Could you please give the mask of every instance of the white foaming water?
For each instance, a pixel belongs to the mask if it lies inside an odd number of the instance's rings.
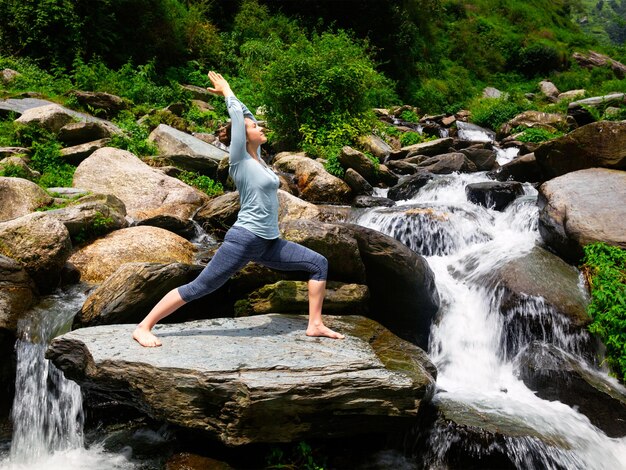
[[[511,147],[503,149],[496,147],[496,160],[499,165],[503,165],[512,161],[519,153],[519,148],[515,147]]]
[[[503,212],[497,212],[467,202],[464,187],[471,182],[488,181],[484,173],[439,176],[427,184],[413,200],[399,201],[397,208],[374,208],[361,215],[357,223],[391,235],[425,256],[434,273],[442,304],[440,319],[432,328],[429,354],[438,367],[437,390],[434,399],[435,404],[457,403],[474,412],[484,420],[495,423],[515,423],[517,427],[529,431],[516,437],[506,437],[504,445],[493,443],[521,469],[565,468],[570,469],[614,470],[626,468],[626,438],[613,439],[591,424],[588,418],[565,404],[539,399],[516,375],[516,362],[505,352],[507,347],[514,348],[513,355],[530,341],[521,329],[513,339],[503,340],[510,331],[509,318],[500,312],[500,291],[495,274],[507,261],[526,255],[540,240],[537,228],[536,190],[525,184],[525,193]],[[579,354],[579,343],[584,339],[570,334],[562,325],[568,321],[556,316],[541,340],[551,342],[575,355]],[[438,468],[447,450],[456,437],[447,429],[434,429],[428,439],[434,457],[433,468]],[[508,314],[526,316],[555,315],[537,298],[532,298]]]
[[[0,470],[31,470],[61,470],[133,468],[132,464],[123,456],[106,453],[101,446],[95,445],[88,450],[84,448],[82,398],[80,388],[77,384],[66,379],[60,371],[43,356],[51,339],[69,330],[73,316],[80,308],[86,296],[80,285],[65,293],[48,296],[18,324],[16,387],[11,417],[13,422],[13,438],[9,455],[0,456]]]
[[[480,130],[466,129],[459,129],[458,134],[459,139],[466,141],[477,142],[490,142],[494,140],[489,134],[485,132]]]

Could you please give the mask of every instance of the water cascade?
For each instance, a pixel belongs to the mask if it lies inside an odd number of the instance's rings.
[[[518,469],[582,469],[609,470],[626,468],[626,438],[609,438],[582,414],[561,402],[539,399],[518,377],[517,355],[534,340],[550,343],[585,362],[584,352],[591,339],[586,332],[571,333],[567,319],[557,314],[540,298],[529,297],[505,314],[501,312],[501,292],[495,272],[507,262],[523,256],[541,242],[537,228],[536,190],[529,185],[525,185],[525,193],[502,213],[467,202],[465,185],[489,180],[484,173],[438,176],[426,185],[414,199],[399,202],[396,207],[371,209],[359,216],[358,223],[390,235],[425,256],[435,276],[442,303],[439,318],[432,327],[429,354],[438,367],[437,391],[432,403],[446,415],[477,423],[478,427],[497,433],[505,429],[501,439],[479,444],[463,435],[462,429],[441,421],[420,437],[427,442],[416,457],[427,468],[445,468],[455,448],[466,456],[481,458],[488,454],[498,454]],[[544,330],[530,332],[524,325],[530,320],[539,321]],[[586,367],[605,380],[611,380],[591,362]]]

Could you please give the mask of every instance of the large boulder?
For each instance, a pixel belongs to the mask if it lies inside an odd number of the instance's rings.
[[[572,118],[578,126],[583,126],[596,121],[596,116],[598,112],[601,112],[607,108],[612,106],[621,107],[626,103],[626,93],[614,93],[607,95],[590,97],[569,103],[568,108],[568,117]],[[593,113],[594,109],[597,113]]]
[[[593,168],[573,172],[548,181],[539,187],[538,205],[540,210],[539,217],[539,230],[545,242],[553,248],[564,259],[575,263],[582,257],[584,245],[595,242],[603,242],[626,249],[626,205],[615,202],[626,200],[626,172],[599,168]]]
[[[360,175],[371,185],[376,185],[379,179],[378,170],[377,165],[363,153],[348,146],[344,146],[339,155],[338,160],[344,168],[352,169]]]
[[[308,291],[307,283],[302,281],[280,281],[273,284],[266,285],[250,293],[246,299],[239,300],[235,305],[235,316],[245,316],[272,313],[288,313],[307,314],[309,310]],[[360,315],[367,313],[367,306],[369,295],[368,287],[364,285],[339,283],[331,281],[327,283],[323,306],[323,310],[325,314],[337,315],[341,314]]]
[[[57,137],[62,142],[67,145],[73,146],[107,138],[108,138],[117,133],[116,129],[104,122],[83,122],[71,122],[67,124],[60,129]]]
[[[70,235],[65,226],[54,218],[42,213],[33,213],[14,219],[0,223],[0,254],[12,258],[21,264],[42,293],[49,293],[58,285],[62,269],[70,255],[71,249]]]
[[[107,146],[110,142],[111,139],[107,138],[101,139],[61,149],[61,157],[66,161],[74,165],[78,165],[96,151]]]
[[[114,116],[123,110],[129,108],[129,103],[125,100],[115,95],[103,92],[95,92],[74,90],[74,91],[70,92],[82,106],[89,107],[104,113],[108,117]]]
[[[224,158],[228,157],[228,153],[193,136],[165,124],[161,124],[149,135],[149,140],[154,142],[159,149],[159,155],[173,164],[190,171],[196,171],[215,178],[219,164]]]
[[[352,190],[353,194],[358,195],[371,195],[373,192],[373,188],[367,180],[361,176],[358,172],[351,168],[348,168],[345,173],[344,180]]]
[[[545,175],[549,178],[559,176],[574,171],[588,168],[599,167],[626,170],[626,122],[601,121],[596,123],[589,124],[579,128],[567,135],[544,143],[535,150],[534,154]]]
[[[231,192],[215,198],[200,209],[194,218],[205,230],[213,232],[222,237],[230,227],[235,223],[240,206],[238,192]],[[279,223],[300,219],[317,220],[320,216],[320,210],[313,204],[302,200],[284,191],[278,190],[279,208]]]
[[[617,78],[622,79],[626,77],[626,65],[623,64],[603,54],[590,50],[586,53],[574,52],[572,58],[582,67],[586,68],[603,67],[610,66]]]
[[[478,147],[470,147],[465,149],[461,149],[460,152],[467,156],[471,161],[475,164],[478,171],[489,171],[493,169],[496,165],[497,152],[493,149]]]
[[[395,201],[411,199],[413,197],[418,193],[420,189],[433,179],[433,174],[425,170],[421,170],[415,174],[403,179],[395,186],[389,189],[388,194],[388,198]]]
[[[125,217],[126,211],[123,202],[114,196],[110,195],[88,195],[77,200],[72,204],[64,208],[47,211],[47,214],[63,223],[67,229],[74,243],[84,243],[114,230],[127,227],[128,223]]]
[[[37,290],[33,282],[30,277],[18,262],[10,258],[0,255],[0,329],[9,330],[15,333],[17,326],[17,322],[23,313],[27,311],[32,305],[36,297]]]
[[[115,231],[74,252],[68,260],[80,270],[82,280],[91,283],[100,283],[119,268],[123,263],[138,262],[167,263],[176,262],[190,264],[193,260],[196,249],[192,244],[183,238],[166,230],[154,227],[144,226],[136,226]]]
[[[74,175],[73,186],[104,194],[113,194],[124,202],[128,214],[135,219],[139,220],[159,215],[168,214],[187,219],[201,206],[210,200],[208,196],[175,178],[169,177],[144,163],[131,153],[127,151],[113,148],[103,148],[96,151],[78,166]]]
[[[301,220],[294,220],[281,224],[280,228],[282,237],[286,239],[303,245],[325,256],[329,261],[329,279],[346,282],[365,283],[365,267],[361,259],[358,245],[350,229],[342,225],[317,222],[318,221]]]
[[[328,326],[346,334],[345,340],[305,337],[307,317],[273,314],[239,318],[214,319],[175,325],[158,325],[154,332],[162,338],[163,346],[147,350],[131,340],[132,325],[114,325],[79,329],[54,339],[45,355],[70,379],[78,382],[83,390],[132,406],[156,418],[186,428],[200,430],[228,445],[239,445],[257,442],[292,442],[299,439],[326,438],[397,430],[414,422],[422,400],[427,401],[432,395],[436,370],[421,349],[395,336],[377,323],[360,316],[325,317]]]
[[[568,128],[566,117],[559,114],[539,112],[541,111],[528,110],[518,115],[501,126],[498,133],[498,139],[501,139],[511,134],[512,130],[519,127],[530,128],[538,128],[548,130],[552,132],[559,130],[564,130]]]
[[[27,125],[37,125],[53,133],[57,133],[61,128],[73,120],[73,116],[62,107],[56,104],[51,104],[43,106],[28,109],[14,122]]]
[[[384,325],[398,335],[424,348],[428,348],[428,340],[432,321],[440,306],[439,296],[435,283],[434,275],[424,258],[394,238],[372,229],[352,224],[342,224],[350,229],[357,242],[361,259],[365,267],[366,282],[370,290],[370,317]],[[331,256],[329,265],[334,262]]]
[[[373,135],[359,137],[358,141],[361,146],[367,151],[368,151],[382,162],[385,161],[390,154],[392,149],[384,140],[377,136]]]
[[[448,137],[403,147],[399,151],[395,151],[390,154],[390,159],[403,159],[409,155],[416,155],[435,156],[447,152],[453,143],[453,139]]]
[[[351,196],[351,189],[344,181],[334,176],[327,172],[321,163],[304,156],[294,155],[286,155],[279,159],[275,159],[274,166],[276,170],[292,174],[295,176],[297,187],[299,192],[298,196],[305,200],[310,202],[329,203],[348,203]]]
[[[581,413],[587,416],[592,424],[603,430],[609,437],[618,438],[626,436],[626,389],[614,381],[610,381],[603,375],[582,364],[573,356],[555,346],[533,341],[518,359],[518,368],[519,374],[524,383],[540,397],[546,400],[559,401],[577,409]]]
[[[511,181],[509,182],[489,182],[473,183],[469,184],[464,188],[469,201],[476,204],[499,211],[503,211],[507,207],[519,196],[523,194],[523,186],[518,182]]]
[[[3,221],[26,215],[38,209],[52,204],[53,200],[49,194],[36,184],[26,179],[0,176],[0,221]]]
[[[589,300],[585,291],[581,289],[579,273],[577,269],[566,263],[560,258],[542,248],[536,246],[529,252],[502,265],[494,274],[497,281],[504,290],[504,294],[501,301],[501,308],[508,311],[528,296],[541,297],[559,313],[566,316],[573,326],[579,328],[587,326],[592,320],[587,312]],[[529,322],[528,318],[520,320]]]
[[[476,165],[465,155],[462,153],[454,152],[431,157],[417,165],[424,171],[436,174],[449,174],[455,172],[473,172],[477,171]]]
[[[535,153],[528,153],[512,160],[495,171],[490,173],[489,176],[493,177],[499,181],[505,181],[512,180],[520,182],[531,182],[533,183],[545,181],[541,168],[538,163],[534,154]]]

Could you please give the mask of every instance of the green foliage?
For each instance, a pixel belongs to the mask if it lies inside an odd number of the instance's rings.
[[[221,183],[210,178],[208,176],[202,175],[196,172],[186,171],[182,171],[177,177],[183,182],[200,190],[212,197],[223,194],[223,187]]]
[[[10,163],[6,164],[0,165],[0,176],[9,177],[13,177],[25,179],[31,179],[29,173],[21,166]]]
[[[515,102],[505,98],[481,98],[474,101],[470,107],[471,113],[471,118],[472,122],[480,126],[488,128],[496,131],[500,126],[518,114],[528,109],[528,106],[523,106]]]
[[[403,147],[416,144],[421,143],[425,141],[424,136],[417,132],[409,131],[404,133],[400,137],[400,142]]]
[[[114,220],[110,217],[105,216],[102,212],[97,211],[94,217],[89,224],[81,228],[79,232],[71,239],[77,244],[81,244],[94,239],[109,232],[113,226]]]
[[[37,182],[41,186],[45,188],[52,187],[71,187],[74,173],[75,167],[63,161],[60,152],[62,146],[57,142],[53,140],[41,142],[33,142],[32,146],[33,154],[29,165],[35,170],[40,172],[41,176]]]
[[[414,111],[408,110],[403,110],[400,115],[400,119],[405,122],[418,123],[419,121],[419,117]]]
[[[219,128],[220,117],[216,111],[209,110],[207,111],[202,111],[196,106],[191,106],[184,115],[184,118],[188,121],[194,132],[208,132],[210,133],[215,131]]]
[[[594,322],[588,328],[593,333],[598,334],[606,346],[606,359],[608,363],[618,374],[621,381],[626,381],[626,250],[602,243],[594,243],[584,247],[583,269],[585,273],[591,289],[591,301],[588,310]]]
[[[311,447],[308,443],[302,441],[297,444],[280,447],[276,446],[272,447],[266,457],[266,469],[303,470],[324,470],[325,463],[323,457],[320,463],[320,458],[317,451]]]
[[[540,128],[526,128],[522,129],[516,129],[511,133],[523,132],[515,138],[521,142],[528,142],[539,143],[560,137],[565,134],[561,132],[552,132],[548,130]]]
[[[124,132],[123,134],[116,134],[112,136],[109,146],[127,150],[138,156],[146,156],[155,155],[158,150],[155,144],[147,140],[149,133],[148,127],[137,123],[133,114],[125,110],[119,115],[115,122]]]
[[[341,123],[350,121],[363,115],[372,104],[368,97],[368,92],[371,88],[387,86],[385,80],[376,70],[366,51],[365,46],[354,41],[346,32],[341,31],[337,33],[325,33],[313,36],[311,40],[302,39],[287,49],[274,61],[268,65],[263,77],[263,100],[268,108],[268,122],[280,140],[294,147],[304,140],[303,131],[317,130],[330,133],[341,127]]]
[[[532,77],[547,74],[554,70],[559,70],[564,68],[566,61],[565,54],[552,45],[541,42],[536,42],[524,47],[520,49],[516,58],[516,63],[517,69],[521,71],[525,76]]]

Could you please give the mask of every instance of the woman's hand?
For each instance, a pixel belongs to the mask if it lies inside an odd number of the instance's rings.
[[[222,76],[222,75],[213,71],[208,72],[208,77],[211,81],[213,86],[206,89],[211,93],[225,97],[233,95],[233,93],[227,81]]]

